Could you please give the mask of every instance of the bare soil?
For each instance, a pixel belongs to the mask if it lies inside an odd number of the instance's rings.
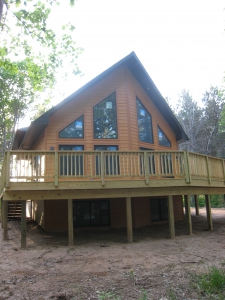
[[[169,232],[167,223],[162,223],[147,227],[134,229],[134,243],[130,244],[126,243],[126,230],[91,230],[74,231],[75,242],[73,247],[67,247],[67,233],[44,233],[41,228],[32,222],[27,222],[27,247],[24,251],[20,249],[20,221],[9,221],[8,241],[2,241],[2,228],[0,235],[0,299],[9,299],[16,300],[25,299],[29,300],[38,299],[139,299],[159,299],[163,300],[170,299],[207,299],[193,287],[193,275],[197,273],[206,272],[209,267],[214,266],[223,268],[225,261],[225,209],[212,209],[214,230],[208,231],[206,222],[205,209],[201,209],[198,217],[192,211],[193,229],[193,236],[187,236],[186,221],[176,223],[176,238],[172,240],[168,238]],[[110,291],[115,296],[111,298],[105,297]]]

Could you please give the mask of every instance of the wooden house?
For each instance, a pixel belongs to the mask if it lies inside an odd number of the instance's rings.
[[[21,246],[26,246],[25,216],[26,199],[32,202],[32,217],[47,231],[69,231],[69,245],[73,244],[73,228],[86,227],[99,227],[118,228],[127,227],[127,236],[130,243],[133,239],[132,228],[149,225],[154,222],[169,221],[170,237],[175,235],[174,222],[184,219],[182,196],[184,194],[189,233],[192,232],[190,209],[190,195],[206,194],[208,225],[212,230],[209,194],[225,194],[225,171],[224,160],[193,153],[178,151],[178,144],[189,139],[134,52],[132,52],[34,121],[29,127],[17,130],[12,149],[5,154],[0,191],[2,199],[4,238],[7,239],[7,203],[19,200],[22,204]]]

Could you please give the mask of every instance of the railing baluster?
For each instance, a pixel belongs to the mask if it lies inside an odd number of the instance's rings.
[[[54,154],[55,158],[55,164],[54,162],[55,173],[55,186],[58,186],[58,173],[59,175],[58,168],[59,164],[58,159],[58,151],[56,151],[54,152],[55,156]]]
[[[208,179],[210,185],[211,183],[211,172],[209,164],[209,159],[207,155],[206,158],[207,167]]]
[[[104,153],[105,152],[101,151],[101,174],[102,186],[106,185],[105,184],[105,180],[104,171],[105,168],[104,167]]]
[[[9,187],[10,177],[10,151],[7,151],[6,158],[6,187]]]
[[[144,154],[144,158],[145,170],[145,178],[146,184],[149,184],[149,167],[147,153],[145,150]]]

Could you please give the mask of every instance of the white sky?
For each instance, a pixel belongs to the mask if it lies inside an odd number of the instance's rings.
[[[134,51],[164,97],[169,97],[172,101],[176,101],[182,89],[188,89],[196,100],[200,99],[204,91],[212,85],[221,86],[225,68],[225,1],[217,0],[134,0],[79,0],[73,9],[64,6],[65,0],[58,10],[59,15],[54,18],[64,20],[71,20],[76,28],[75,33],[77,44],[85,49],[83,53],[78,59],[78,65],[84,74],[83,78],[71,77],[68,84],[64,85],[65,95],[68,95],[131,52]]]
[[[189,90],[195,100],[200,100],[204,91],[212,85],[221,87],[225,68],[225,36],[224,32],[225,26],[225,0],[114,0],[78,0],[72,9],[67,4],[70,0],[64,0],[59,7],[54,11],[53,24],[57,25],[70,21],[76,26],[75,37],[77,45],[85,49],[78,59],[78,64],[84,76],[70,76],[66,83],[59,82],[58,88],[65,96],[59,95],[56,91],[56,96],[54,100],[54,105],[131,52],[135,52],[163,96],[169,98],[174,102],[178,100],[178,95],[182,89]]]

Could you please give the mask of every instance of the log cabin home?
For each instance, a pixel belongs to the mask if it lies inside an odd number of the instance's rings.
[[[133,242],[133,228],[150,225],[155,222],[168,221],[170,237],[175,237],[175,222],[184,219],[183,202],[184,198],[188,232],[192,234],[192,227],[190,209],[190,195],[205,194],[208,228],[212,230],[212,220],[209,194],[225,194],[225,165],[223,159],[178,150],[178,144],[189,139],[178,121],[134,52],[132,52],[31,123],[28,128],[17,129],[12,149],[6,152],[2,171],[0,191],[2,204],[2,223],[4,239],[7,239],[7,223],[8,207],[11,202],[21,203],[21,247],[26,247],[26,202],[31,201],[32,218],[47,231],[68,231],[68,245],[74,245],[74,228],[104,227],[109,228],[127,228],[127,242]]]

